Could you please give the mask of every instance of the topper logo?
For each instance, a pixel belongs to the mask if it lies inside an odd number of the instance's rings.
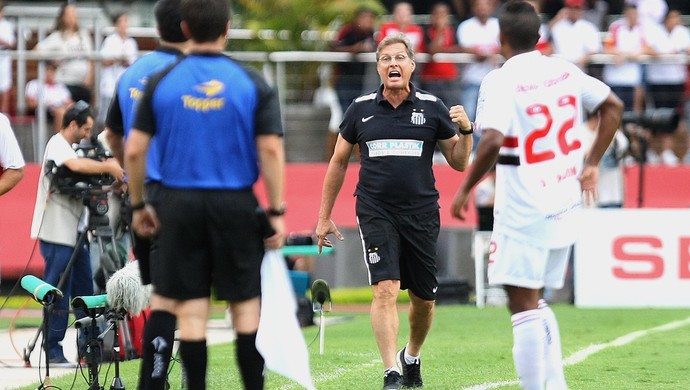
[[[678,269],[672,269],[672,259],[664,259],[663,254],[665,244],[659,236],[624,236],[615,238],[612,243],[612,254],[617,264],[612,269],[612,274],[619,279],[636,279],[649,280],[661,278],[667,271],[677,273],[678,279],[690,279],[690,237],[678,237]]]

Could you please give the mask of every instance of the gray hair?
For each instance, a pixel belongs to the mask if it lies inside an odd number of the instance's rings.
[[[400,32],[395,34],[385,37],[379,44],[376,51],[376,60],[378,61],[380,54],[381,50],[384,48],[394,44],[401,43],[405,46],[407,55],[411,60],[415,61],[415,54],[413,49],[412,44],[407,36],[403,33]]]

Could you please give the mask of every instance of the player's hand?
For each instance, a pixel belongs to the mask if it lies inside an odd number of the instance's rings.
[[[451,207],[451,214],[452,216],[461,220],[466,220],[466,214],[469,208],[469,202],[471,194],[469,190],[464,189],[464,186],[461,186],[456,193],[452,202]]]
[[[462,105],[453,105],[449,110],[449,114],[451,119],[453,123],[457,124],[459,128],[463,130],[467,130],[471,128],[472,124]]]
[[[151,238],[156,234],[159,228],[160,224],[155,211],[153,207],[147,204],[143,209],[135,210],[132,216],[132,226],[138,235],[144,238]]]
[[[330,218],[326,220],[319,220],[315,233],[318,240],[318,253],[321,254],[323,247],[333,247],[332,242],[326,237],[330,234],[334,234],[340,241],[344,241],[344,236],[340,233],[335,224]]]
[[[583,201],[585,206],[591,206],[595,204],[598,200],[598,193],[597,189],[598,183],[598,177],[599,171],[598,166],[594,166],[586,164],[585,163],[582,173],[579,178],[581,186],[583,197]]]

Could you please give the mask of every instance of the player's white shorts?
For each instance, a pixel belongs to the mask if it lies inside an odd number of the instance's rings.
[[[549,248],[536,246],[528,242],[519,240],[499,233],[493,233],[491,239],[489,254],[489,263],[487,269],[489,285],[508,285],[533,289],[549,288],[558,289],[563,287],[571,247],[559,248]]]

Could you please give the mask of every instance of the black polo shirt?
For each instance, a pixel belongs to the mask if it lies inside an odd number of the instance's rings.
[[[355,99],[346,112],[340,127],[341,134],[346,141],[360,146],[361,154],[361,165],[357,187],[355,193],[362,201],[372,202],[390,211],[406,214],[415,214],[437,209],[439,194],[435,187],[435,179],[432,168],[434,152],[437,140],[451,138],[456,134],[457,126],[451,121],[448,108],[436,97],[410,84],[410,96],[396,109],[382,96],[383,85],[376,91]]]

